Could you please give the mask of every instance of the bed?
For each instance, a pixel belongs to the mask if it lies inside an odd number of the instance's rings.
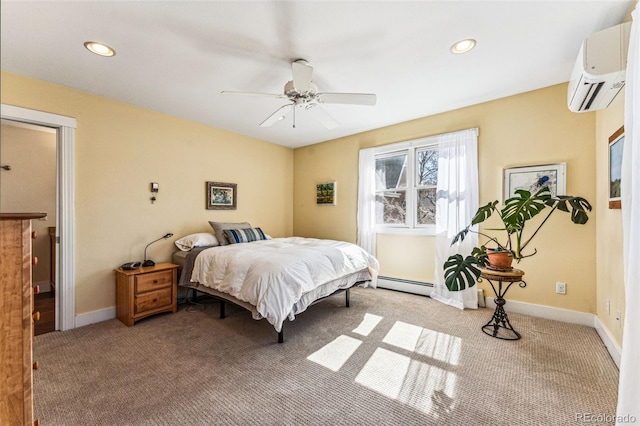
[[[245,228],[239,237],[232,235],[237,229],[226,229],[217,240],[224,240],[215,246],[192,246],[185,248],[176,243],[181,250],[173,255],[174,262],[182,266],[178,285],[211,295],[221,301],[221,317],[224,318],[224,302],[230,302],[249,310],[255,320],[266,319],[278,334],[278,342],[283,343],[283,325],[286,320],[292,320],[311,305],[327,297],[342,291],[346,292],[346,305],[349,306],[349,289],[355,286],[375,288],[379,265],[376,259],[357,245],[340,241],[297,237],[271,238],[262,233],[261,228]],[[253,230],[257,230],[256,235],[252,236]]]

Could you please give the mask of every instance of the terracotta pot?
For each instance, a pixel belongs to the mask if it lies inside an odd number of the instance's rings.
[[[495,251],[492,249],[487,249],[486,251],[490,265],[496,269],[503,270],[509,270],[513,269],[511,265],[512,265],[513,258],[510,252],[506,251]]]

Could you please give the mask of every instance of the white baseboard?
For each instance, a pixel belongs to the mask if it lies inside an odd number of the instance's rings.
[[[537,317],[593,327],[594,321],[594,315],[593,314],[553,307],[522,302],[507,300],[505,307],[506,311]],[[494,297],[485,297],[485,300],[487,308],[495,309]]]
[[[80,327],[95,323],[104,321],[116,318],[116,307],[113,307],[104,309],[86,313],[77,315],[75,317],[75,328]]]
[[[620,368],[621,352],[621,347],[617,343],[609,331],[600,320],[598,316],[594,315],[593,325],[608,351],[617,367]]]
[[[595,329],[608,351],[614,362],[619,368],[621,355],[621,349],[613,337],[597,316],[593,314],[546,306],[507,300],[505,307],[507,311],[536,317],[587,326]],[[487,308],[495,309],[494,297],[485,297]]]

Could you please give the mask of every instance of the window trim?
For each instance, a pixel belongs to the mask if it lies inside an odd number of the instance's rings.
[[[433,187],[431,186],[417,185],[417,171],[415,162],[417,157],[417,151],[421,149],[438,149],[439,136],[430,136],[374,148],[374,164],[377,159],[406,152],[407,156],[407,183],[406,187],[407,213],[407,223],[403,224],[375,224],[375,232],[379,234],[431,235],[435,235],[436,231],[435,224],[429,224],[421,225],[417,223],[417,214],[416,210],[418,199],[418,189]],[[374,194],[385,192],[376,190]]]

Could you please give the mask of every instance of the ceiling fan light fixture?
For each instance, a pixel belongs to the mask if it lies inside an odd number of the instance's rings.
[[[92,41],[88,41],[83,44],[89,51],[97,55],[105,57],[110,57],[115,56],[116,53],[114,49],[102,43]]]
[[[456,54],[460,54],[465,53],[469,51],[474,48],[476,44],[476,40],[472,39],[465,39],[457,42],[450,49],[452,53]]]

